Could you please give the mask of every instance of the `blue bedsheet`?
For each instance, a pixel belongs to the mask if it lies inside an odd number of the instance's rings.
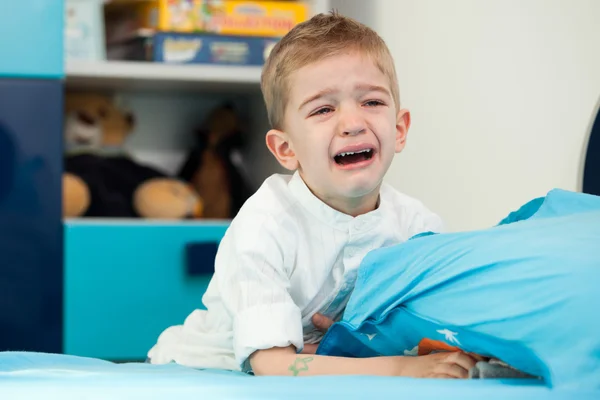
[[[195,399],[322,399],[378,399],[382,398],[405,399],[429,399],[494,400],[517,399],[581,400],[598,399],[598,393],[551,390],[535,381],[523,380],[432,380],[405,378],[363,377],[348,376],[344,377],[255,377],[235,372],[210,370],[200,371],[172,364],[158,365],[133,363],[115,364],[102,360],[62,355],[12,352],[0,352],[0,399],[84,399],[88,400],[101,399],[175,399],[180,400]]]
[[[328,331],[318,350],[319,354],[362,357],[385,355],[413,355],[423,341],[434,342],[486,356],[498,358],[520,370],[543,378],[549,386],[595,389],[600,400],[600,219],[600,197],[554,189],[545,198],[533,200],[505,219],[500,226],[478,231],[418,236],[403,244],[373,251],[364,259],[359,271],[355,290],[351,297],[342,320]]]

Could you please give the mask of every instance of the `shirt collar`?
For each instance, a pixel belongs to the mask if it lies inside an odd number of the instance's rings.
[[[363,226],[367,224],[374,226],[379,221],[387,206],[386,195],[384,190],[381,191],[378,203],[378,208],[370,212],[354,217],[336,210],[325,203],[313,194],[301,177],[299,172],[295,172],[289,182],[288,186],[292,194],[306,210],[322,222],[336,228],[348,230],[352,224],[359,224]]]

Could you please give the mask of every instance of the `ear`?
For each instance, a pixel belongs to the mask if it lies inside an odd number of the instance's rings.
[[[289,137],[285,132],[274,129],[267,131],[266,138],[266,143],[268,148],[282,166],[287,169],[293,171],[298,168],[298,162]]]
[[[398,111],[396,123],[396,139],[395,148],[396,154],[400,152],[405,148],[407,136],[411,121],[410,112],[406,109],[402,109]]]

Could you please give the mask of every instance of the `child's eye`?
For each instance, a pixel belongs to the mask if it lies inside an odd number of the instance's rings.
[[[363,104],[369,107],[375,107],[383,105],[385,105],[386,104],[379,100],[370,100],[366,102]]]
[[[334,110],[331,109],[333,108],[328,107],[324,107],[322,108],[321,108],[312,113],[311,116],[314,115],[323,115],[328,113]]]

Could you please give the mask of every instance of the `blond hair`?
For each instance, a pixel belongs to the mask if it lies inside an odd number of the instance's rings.
[[[397,78],[393,59],[383,39],[372,29],[350,18],[342,16],[333,10],[330,14],[319,14],[304,22],[297,25],[286,34],[273,48],[263,68],[261,79],[261,87],[271,126],[276,129],[282,130],[285,110],[289,97],[289,77],[291,73],[311,63],[352,50],[357,51],[371,58],[382,73],[388,78],[391,92],[396,109],[400,109],[399,91]]]

